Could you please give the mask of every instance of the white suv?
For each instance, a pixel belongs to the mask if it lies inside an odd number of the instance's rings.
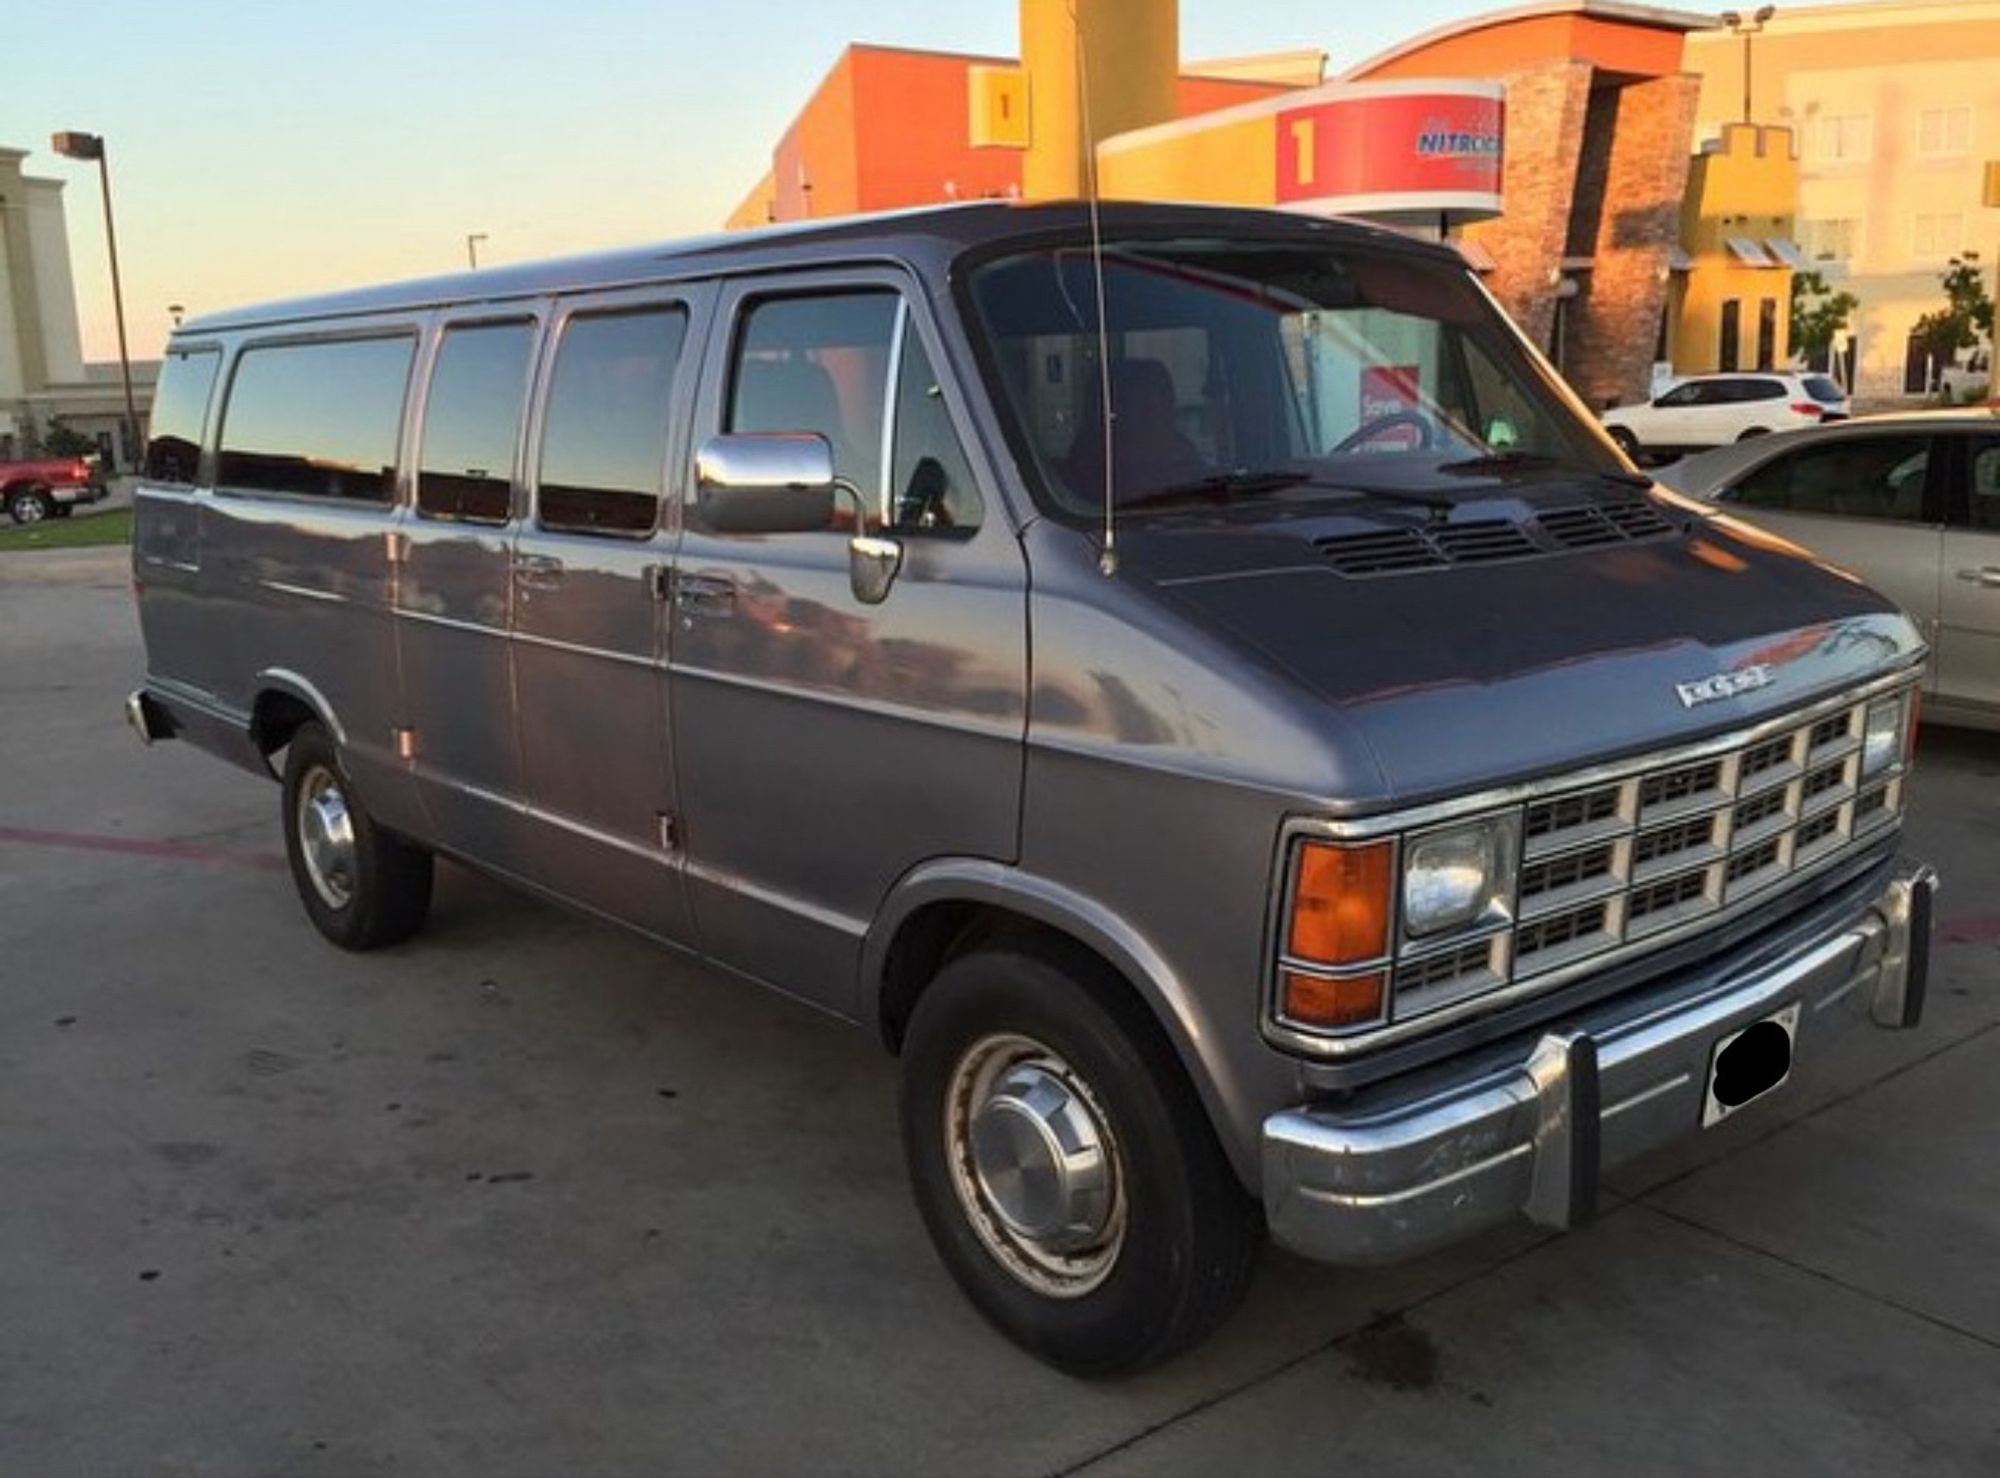
[[[1605,428],[1629,456],[1701,450],[1772,432],[1802,428],[1848,417],[1850,408],[1845,394],[1831,378],[1820,374],[1736,373],[1693,376],[1676,382],[1649,403],[1615,408],[1603,414]]]

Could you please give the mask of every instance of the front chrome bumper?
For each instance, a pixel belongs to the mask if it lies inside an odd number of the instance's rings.
[[[1843,919],[1785,950],[1663,1001],[1658,992],[1606,1003],[1459,1077],[1446,1073],[1416,1094],[1303,1107],[1275,1114],[1263,1124],[1263,1195],[1273,1240],[1306,1256],[1337,1263],[1380,1263],[1442,1245],[1520,1212],[1539,1225],[1566,1230],[1591,1218],[1602,1171],[1699,1129],[1714,1045],[1727,1034],[1797,1003],[1802,1007],[1793,1051],[1810,1057],[1841,1015],[1865,1014],[1883,1028],[1915,1026],[1923,1006],[1936,875],[1929,867],[1904,868]]]

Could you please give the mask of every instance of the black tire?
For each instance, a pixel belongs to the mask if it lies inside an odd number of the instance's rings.
[[[1248,1286],[1263,1240],[1262,1214],[1238,1182],[1178,1060],[1160,1028],[1117,978],[1085,953],[1034,938],[992,943],[950,961],[920,998],[905,1037],[900,1117],[906,1159],[919,1210],[948,1271],[984,1316],[1025,1350],[1071,1374],[1098,1377],[1129,1373],[1161,1362],[1206,1337],[1234,1311]],[[954,1140],[954,1101],[963,1091],[963,1068],[995,1041],[1025,1043],[1052,1053],[1031,1062],[1060,1062],[1101,1117],[1115,1171],[1118,1240],[1102,1270],[1081,1276],[1063,1293],[1034,1285],[1036,1270],[986,1201],[985,1180],[973,1170],[969,1139]]]
[[[18,490],[9,495],[7,502],[8,513],[16,524],[26,525],[40,522],[52,516],[56,505],[50,495],[42,488],[27,488]]]
[[[1636,464],[1643,450],[1635,435],[1625,427],[1613,427],[1608,429],[1610,437],[1623,453]]]
[[[282,815],[287,853],[295,885],[312,924],[331,942],[347,950],[360,951],[392,945],[410,937],[424,924],[432,897],[434,861],[431,853],[381,828],[366,811],[324,726],[310,721],[299,729],[288,746],[284,774]],[[308,808],[314,800],[336,807],[351,841],[317,848],[306,836],[316,817],[323,823],[329,811]]]

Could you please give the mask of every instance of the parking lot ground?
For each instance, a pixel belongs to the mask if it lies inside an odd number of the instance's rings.
[[[1079,1384],[1041,1367],[988,1332],[932,1256],[904,1186],[894,1127],[894,1066],[868,1037],[629,937],[445,867],[431,928],[409,945],[370,958],[341,955],[311,933],[280,862],[275,788],[175,744],[140,749],[118,717],[142,663],[122,562],[109,552],[0,559],[0,1471],[25,1473],[1258,1472],[2000,1472],[2000,896],[2000,738],[1937,733],[1925,738],[1908,842],[1946,876],[1931,1007],[1917,1032],[1851,1032],[1767,1103],[1614,1178],[1596,1226],[1556,1239],[1517,1226],[1397,1268],[1352,1273],[1270,1256],[1243,1311],[1213,1342],[1164,1370],[1121,1383]]]

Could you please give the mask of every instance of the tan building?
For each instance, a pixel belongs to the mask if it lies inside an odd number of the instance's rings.
[[[1692,159],[1681,218],[1682,258],[1676,262],[1668,353],[1675,375],[1780,368],[1788,362],[1792,269],[1802,256],[1794,241],[1798,167],[1791,131],[1781,127],[1728,123]]]
[[[1795,236],[1810,267],[1861,300],[1851,344],[1855,393],[1868,399],[1922,393],[1937,373],[1910,345],[1910,330],[1920,316],[1945,303],[1938,279],[1952,256],[1974,251],[1989,274],[2000,251],[2000,212],[1980,205],[1983,163],[2000,157],[2000,0],[1929,3],[1879,3],[1783,8],[1750,43],[1751,112],[1757,123],[1788,126],[1798,142],[1799,178]],[[1695,137],[1718,137],[1723,125],[1743,118],[1744,41],[1725,31],[1689,36],[1685,64],[1704,78]]]
[[[110,466],[131,466],[132,450],[119,444],[124,405],[117,363],[88,365],[83,361],[63,199],[64,181],[30,176],[25,171],[26,151],[0,146],[0,461],[31,454],[54,420],[97,441]],[[157,365],[134,364],[134,393],[143,426]]]

